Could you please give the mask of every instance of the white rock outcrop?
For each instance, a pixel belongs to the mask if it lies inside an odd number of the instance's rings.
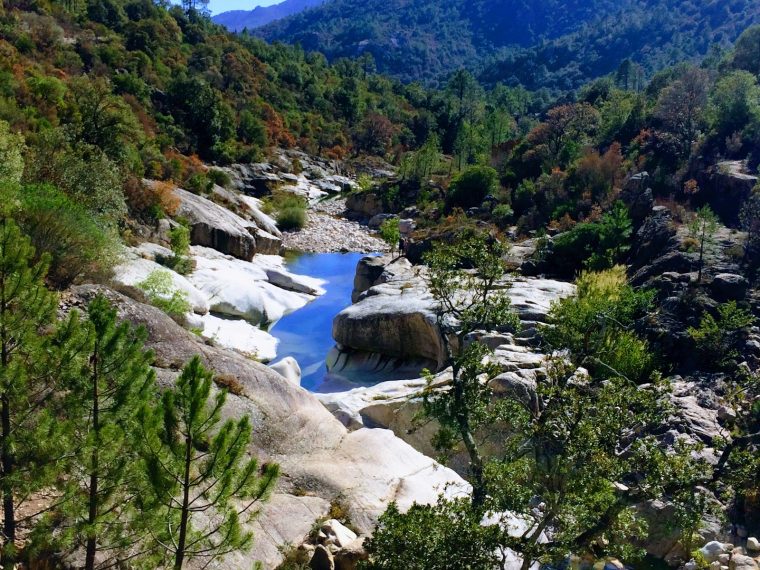
[[[287,313],[302,308],[316,296],[283,288],[270,282],[267,271],[275,267],[279,275],[286,272],[281,268],[276,268],[276,261],[266,256],[258,256],[251,262],[243,261],[208,248],[193,246],[192,251],[196,261],[196,268],[189,277],[190,282],[207,296],[212,311],[223,315],[242,318],[250,322],[265,324],[274,323]],[[313,287],[313,280],[307,278],[302,281],[294,274],[287,274],[292,281],[299,283],[301,288]]]

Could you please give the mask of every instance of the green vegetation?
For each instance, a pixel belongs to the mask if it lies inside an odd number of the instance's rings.
[[[380,235],[383,240],[390,247],[392,252],[395,252],[398,247],[401,238],[400,227],[400,220],[397,218],[391,218],[383,221],[379,229]]]
[[[638,318],[644,317],[652,304],[653,293],[635,290],[626,282],[625,267],[617,266],[599,273],[590,272],[584,273],[576,280],[577,294],[556,303],[551,309],[548,326],[542,332],[548,346],[554,350],[569,349],[574,364],[587,368],[594,378],[622,377],[634,382],[647,382],[653,369],[652,353],[646,343],[633,332],[633,325]]]
[[[305,226],[307,218],[307,200],[300,196],[282,191],[274,193],[265,200],[265,210],[269,213],[274,214],[276,220],[279,228],[284,231],[299,230]]]
[[[189,302],[186,293],[175,288],[170,271],[158,270],[153,272],[143,281],[137,284],[137,288],[144,292],[149,303],[160,309],[176,320],[181,322],[190,311],[192,307]]]
[[[549,564],[563,561],[568,552],[598,556],[609,554],[632,559],[641,554],[633,544],[646,525],[633,506],[640,501],[668,496],[690,521],[699,515],[699,503],[694,501],[693,486],[707,466],[691,456],[693,448],[684,444],[668,451],[650,432],[670,415],[667,385],[652,370],[646,343],[629,327],[648,307],[652,297],[629,288],[622,267],[581,276],[577,296],[560,302],[553,310],[551,326],[544,331],[557,351],[568,351],[549,362],[547,377],[537,377],[535,393],[508,383],[495,399],[493,392],[499,369],[488,357],[488,351],[481,343],[461,344],[461,335],[474,330],[490,317],[503,324],[502,310],[508,308],[494,287],[503,274],[496,261],[502,258],[481,239],[476,249],[461,251],[455,246],[440,246],[430,257],[431,287],[447,316],[459,316],[454,329],[462,347],[454,358],[451,386],[436,386],[431,376],[423,398],[425,415],[436,419],[441,426],[433,441],[441,450],[464,451],[469,459],[469,479],[473,486],[472,500],[447,501],[442,498],[436,506],[413,508],[403,515],[392,506],[382,518],[368,547],[371,556],[366,568],[448,568],[447,561],[457,556],[444,546],[458,530],[458,551],[474,553],[474,568],[493,568],[506,547],[524,557],[524,569],[536,562]],[[518,532],[504,532],[510,515],[519,517],[525,527]],[[449,557],[431,553],[431,541]],[[462,273],[462,267],[476,267],[475,271]],[[498,279],[488,279],[491,267]],[[463,290],[462,279],[472,284]],[[512,513],[502,518],[492,513]],[[481,252],[479,260],[471,251]],[[543,533],[551,528],[548,540]]]
[[[196,558],[211,560],[232,551],[250,548],[253,536],[240,527],[240,518],[256,502],[264,500],[271,492],[279,472],[275,464],[264,465],[260,474],[257,459],[246,457],[251,433],[250,419],[246,416],[236,420],[228,420],[220,425],[226,392],[220,390],[212,397],[211,391],[213,374],[203,367],[197,355],[184,367],[175,388],[163,394],[160,406],[143,417],[152,436],[147,442],[148,451],[147,462],[153,496],[149,504],[159,513],[163,529],[161,535],[163,544],[172,545],[165,554],[173,560],[173,569],[180,570],[186,562]],[[197,527],[192,515],[207,512],[212,508],[217,514],[217,518]],[[246,503],[239,507],[238,500]]]
[[[703,363],[709,368],[723,368],[739,356],[739,348],[743,333],[756,321],[751,312],[737,306],[736,302],[732,301],[719,306],[717,310],[717,318],[708,312],[704,314],[697,328],[692,327],[687,330],[695,344]]]
[[[186,567],[185,561],[199,556],[207,560],[249,546],[253,535],[240,529],[241,518],[253,503],[266,500],[279,471],[275,464],[260,467],[247,453],[252,429],[247,416],[219,425],[226,392],[220,391],[210,400],[212,374],[204,369],[196,356],[186,367],[175,388],[167,390],[159,402],[151,352],[144,349],[146,331],[117,321],[115,308],[100,294],[89,303],[86,319],[73,310],[63,321],[56,317],[57,297],[44,286],[47,256],[37,263],[30,241],[7,214],[6,202],[0,210],[0,382],[0,486],[3,504],[3,540],[0,562],[4,568],[12,568],[22,561],[33,565],[58,553],[82,551],[86,570],[127,561],[132,566],[157,567],[170,557],[176,570]],[[212,527],[197,527],[195,513],[212,514]],[[170,551],[165,547],[176,539],[177,548]],[[246,501],[247,508],[237,509],[240,500]]]
[[[85,552],[85,570],[95,570],[96,558],[115,561],[130,548],[141,548],[140,544],[149,540],[152,521],[140,495],[148,489],[139,456],[142,429],[137,415],[143,407],[151,404],[156,398],[154,373],[150,367],[154,356],[143,348],[147,335],[145,329],[134,329],[126,323],[118,323],[115,310],[104,297],[98,296],[89,305],[86,319],[80,323],[78,313],[73,313],[63,327],[62,334],[72,357],[63,375],[66,398],[61,407],[70,418],[68,426],[69,443],[75,451],[67,469],[72,489],[68,490],[66,506],[55,525],[66,530],[60,535],[65,547],[83,547]]]
[[[480,206],[486,196],[494,192],[498,187],[498,173],[493,168],[486,166],[472,166],[463,171],[452,180],[447,197],[447,204],[451,207],[459,207],[465,209]]]
[[[299,43],[309,50],[321,50],[332,60],[361,53],[368,67],[410,81],[421,81],[435,85],[460,67],[480,71],[480,80],[490,84],[501,82],[537,90],[568,91],[600,76],[613,75],[627,89],[640,89],[646,76],[668,65],[708,54],[712,44],[732,42],[748,26],[759,21],[758,7],[749,0],[733,0],[729,5],[685,0],[659,0],[645,4],[629,0],[618,2],[606,1],[548,0],[538,3],[515,0],[500,1],[490,0],[439,2],[427,0],[389,4],[380,1],[338,0],[286,18],[254,32],[267,39]],[[758,49],[750,37],[738,44],[743,47],[736,63],[751,66]]]
[[[698,261],[698,275],[697,280],[701,281],[704,264],[705,255],[710,253],[715,245],[715,236],[719,225],[718,218],[708,206],[698,209],[693,219],[689,224],[689,229],[690,237],[696,241],[699,256]]]

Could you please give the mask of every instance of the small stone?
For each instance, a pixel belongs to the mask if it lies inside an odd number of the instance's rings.
[[[749,537],[747,540],[747,547],[746,545],[747,550],[752,552],[756,552],[760,551],[760,540],[759,540],[755,537]]]
[[[722,564],[717,560],[710,563],[710,570],[720,570],[722,566]]]
[[[718,560],[721,564],[722,565],[728,565],[729,562],[731,557],[730,554],[726,553],[727,554],[723,554],[719,555]]]
[[[694,559],[691,559],[691,560],[685,563],[683,567],[683,570],[698,570],[698,565]]]
[[[731,560],[729,564],[729,570],[758,570],[758,565],[756,561],[752,558],[748,556],[744,555],[734,555]]]
[[[335,570],[335,565],[333,555],[324,546],[320,545],[316,547],[308,567],[312,570]]]
[[[717,414],[719,419],[727,422],[731,422],[735,420],[737,416],[736,411],[732,408],[725,406],[721,406],[718,410]]]
[[[720,560],[720,557],[724,555],[728,556],[730,550],[729,545],[716,541],[710,541],[701,548],[700,552],[706,561],[710,563]]]

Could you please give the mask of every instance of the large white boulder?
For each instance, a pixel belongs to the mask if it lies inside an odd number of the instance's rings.
[[[278,373],[286,379],[296,385],[300,385],[302,375],[300,366],[295,358],[288,356],[276,363],[270,365],[270,368]]]
[[[287,290],[272,284],[268,280],[266,266],[237,259],[231,256],[221,254],[208,248],[193,247],[192,251],[196,260],[196,270],[189,276],[190,282],[209,298],[212,311],[225,315],[243,318],[255,324],[264,324],[276,322],[286,314],[302,307],[315,298],[311,295]]]
[[[202,328],[202,336],[223,347],[234,349],[251,358],[266,362],[276,359],[277,353],[278,339],[261,329],[244,320],[223,319],[210,313],[199,318]]]

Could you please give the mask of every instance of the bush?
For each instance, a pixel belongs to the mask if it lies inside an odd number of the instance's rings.
[[[493,193],[498,187],[498,173],[493,168],[485,166],[473,166],[458,174],[451,183],[447,198],[447,203],[448,207],[460,207],[464,209],[479,206],[483,201],[487,195]]]
[[[632,333],[634,321],[646,314],[653,298],[651,292],[635,290],[626,282],[625,267],[617,266],[609,270],[593,273],[583,273],[576,282],[577,292],[575,296],[561,300],[553,305],[549,315],[549,326],[543,330],[544,339],[552,350],[569,350],[576,366],[585,366],[595,379],[622,376],[632,381],[646,381],[654,368],[654,360],[647,344]]]
[[[501,532],[498,525],[485,526],[481,524],[482,516],[471,508],[467,499],[449,502],[441,499],[437,505],[414,505],[403,515],[393,503],[379,520],[373,536],[364,542],[370,557],[369,561],[360,565],[363,570],[449,570],[455,568],[466,568],[472,570],[489,570],[499,566],[497,551],[498,536]]]
[[[275,218],[280,229],[287,231],[301,229],[305,226],[307,217],[306,215],[307,203],[303,197],[287,192],[280,191],[274,193],[263,201],[264,211],[269,214],[274,214]]]
[[[494,223],[499,227],[503,229],[507,227],[512,219],[514,215],[512,208],[507,204],[499,204],[493,209],[492,214],[492,218]]]
[[[383,221],[379,229],[381,238],[390,246],[392,251],[395,251],[398,246],[401,237],[400,228],[400,222],[398,218],[391,218]]]
[[[89,212],[60,191],[50,185],[26,185],[19,191],[19,198],[21,207],[18,213],[19,224],[30,238],[38,254],[49,253],[52,258],[48,278],[55,287],[64,288],[83,277],[97,278],[107,275],[118,259],[119,241],[115,231],[105,226],[99,225]]]
[[[698,328],[690,327],[688,333],[694,342],[702,360],[708,367],[720,369],[725,366],[731,361],[739,357],[740,353],[738,348],[741,338],[741,333],[756,321],[749,311],[739,308],[734,300],[719,306],[717,318],[709,313],[705,313]]]
[[[299,207],[288,207],[281,210],[277,213],[276,220],[279,227],[285,231],[302,229],[306,223],[306,212],[305,208]]]
[[[558,236],[554,241],[551,263],[552,268],[559,274],[570,275],[584,266],[593,270],[603,270],[611,268],[615,264],[622,261],[623,256],[629,249],[629,242],[632,232],[632,224],[626,208],[621,202],[617,202],[610,212],[604,214],[599,221],[580,223],[568,231]]]
[[[182,321],[185,317],[192,309],[192,307],[188,300],[187,293],[174,288],[171,273],[167,271],[158,270],[153,272],[143,281],[137,284],[137,288],[143,291],[150,304],[162,310],[175,320]]]
[[[153,219],[161,219],[167,215],[171,216],[175,215],[181,202],[174,192],[174,185],[168,182],[154,181],[146,184],[139,180],[134,178],[128,180],[125,186],[125,192],[130,209],[134,214]]]
[[[228,188],[232,185],[232,181],[229,175],[225,171],[215,168],[213,168],[208,171],[207,175],[213,184],[215,184],[224,188]]]

